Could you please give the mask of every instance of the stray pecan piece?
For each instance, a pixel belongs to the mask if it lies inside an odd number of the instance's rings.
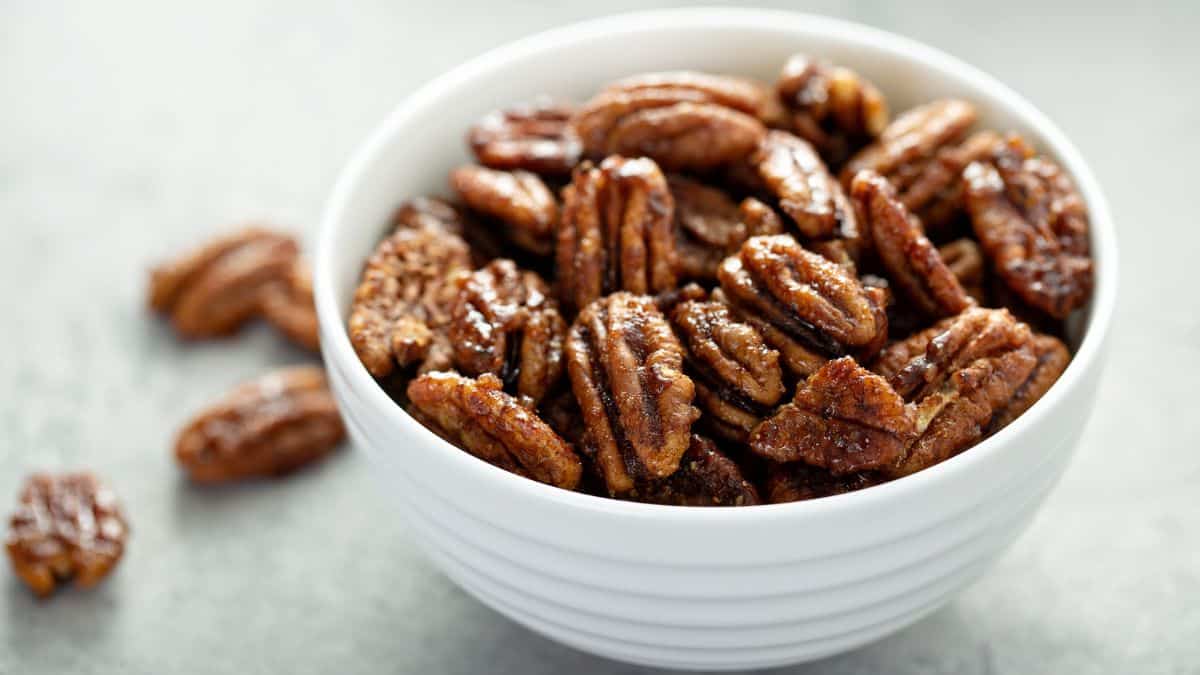
[[[757,490],[743,475],[737,464],[721,452],[711,440],[692,434],[690,446],[682,457],[678,470],[666,478],[639,485],[625,497],[635,501],[658,504],[682,506],[747,506],[761,503]]]
[[[567,123],[575,110],[571,104],[546,98],[539,98],[529,103],[491,112],[473,126],[468,135],[469,145],[480,163],[491,168],[505,170],[523,170],[552,175],[568,174],[579,160],[582,148],[580,142]]]
[[[888,124],[889,115],[886,101],[879,90],[852,70],[801,54],[795,54],[785,63],[776,86],[778,95],[790,114],[790,129],[816,147],[825,159],[835,165],[841,164],[855,151],[878,136]]]
[[[612,495],[632,490],[635,480],[661,479],[674,473],[690,442],[691,426],[700,413],[691,405],[695,390],[691,379],[682,372],[683,348],[652,299],[620,291],[592,303],[582,310],[569,332],[566,351],[571,385],[581,409],[599,468]]]
[[[273,372],[242,384],[214,404],[197,414],[179,433],[174,450],[176,458],[194,482],[212,483],[285,474],[323,457],[336,448],[344,437],[345,431],[323,370],[316,366],[296,366]]]
[[[515,244],[537,255],[548,255],[552,252],[554,232],[558,217],[558,208],[553,195],[539,176],[526,170],[501,171],[473,165],[466,165],[455,169],[450,175],[450,183],[466,204],[473,210],[500,221],[504,226],[507,235]]]
[[[451,372],[429,372],[418,377],[409,384],[407,393],[422,422],[467,452],[507,471],[564,489],[573,490],[578,486],[582,471],[582,464],[570,445],[560,437],[538,416],[502,390],[502,381],[489,373],[472,380]]]
[[[880,484],[886,481],[886,477],[879,473],[869,472],[835,475],[826,470],[799,462],[792,462],[787,464],[772,463],[768,470],[766,482],[767,502],[772,503],[783,503],[821,498],[850,492]]]
[[[778,199],[781,210],[790,217],[802,234],[809,238],[856,237],[858,231],[855,214],[842,187],[829,172],[811,145],[802,139],[786,132],[774,130],[768,133],[749,160],[767,190]]]
[[[37,596],[50,596],[59,582],[72,579],[77,587],[90,588],[106,576],[122,557],[128,533],[127,523],[114,493],[91,473],[80,472],[55,475],[36,473],[27,479],[20,495],[18,509],[10,516],[10,529],[6,543],[7,554],[15,572]]]
[[[306,262],[297,258],[284,278],[264,288],[261,299],[261,311],[265,319],[290,340],[302,347],[314,352],[319,351],[319,326],[314,302],[311,272]]]

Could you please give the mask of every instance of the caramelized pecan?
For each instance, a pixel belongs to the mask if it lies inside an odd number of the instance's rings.
[[[793,462],[785,464],[771,463],[767,473],[766,484],[767,502],[772,503],[782,503],[821,498],[854,491],[879,484],[886,481],[886,477],[876,472],[866,472],[841,475],[835,475],[826,470],[799,462]]]
[[[953,144],[939,149],[929,161],[915,164],[913,169],[897,172],[891,179],[902,186],[901,199],[907,209],[919,216],[925,227],[932,230],[943,231],[965,211],[962,174],[965,168],[973,162],[987,157],[1001,144],[1001,137],[994,132],[982,131],[972,135],[959,144]]]
[[[575,110],[571,104],[546,98],[539,98],[529,103],[491,112],[476,123],[468,133],[468,143],[480,163],[491,168],[505,170],[524,170],[542,174],[567,174],[578,163],[582,149],[578,139],[567,123]]]
[[[790,114],[790,129],[812,144],[826,160],[836,165],[841,164],[855,151],[878,136],[887,125],[889,117],[886,101],[879,90],[852,70],[801,54],[795,54],[785,63],[776,86],[778,95]]]
[[[956,145],[977,118],[976,110],[970,103],[956,99],[942,99],[914,108],[900,115],[885,128],[876,142],[866,147],[847,162],[841,173],[842,182],[847,185],[859,171],[869,169],[897,182],[897,189],[903,195],[911,181],[921,175],[921,170],[940,150]]]
[[[319,351],[319,326],[314,302],[311,272],[306,262],[297,258],[284,278],[264,288],[261,297],[261,311],[265,319],[285,336],[298,345],[314,352]]]
[[[763,234],[777,234],[783,231],[782,222],[770,207],[753,198],[747,198],[739,206],[724,191],[678,175],[670,175],[667,180],[675,203],[676,250],[680,275],[685,278],[714,281],[719,263],[728,255],[737,251],[748,237]]]
[[[582,471],[582,464],[570,445],[560,437],[540,418],[503,390],[501,380],[490,373],[473,380],[451,372],[430,372],[413,379],[406,390],[411,403],[420,414],[417,418],[448,440],[475,456],[510,472],[571,491],[578,486]]]
[[[413,229],[425,228],[449,233],[459,237],[466,241],[470,248],[473,262],[479,267],[493,259],[505,256],[506,242],[493,228],[479,222],[448,202],[439,199],[427,197],[418,197],[406,200],[395,210],[391,218],[390,225],[392,230],[404,228]]]
[[[682,457],[678,470],[666,478],[637,485],[633,491],[623,496],[631,500],[649,503],[682,506],[744,506],[760,504],[760,499],[757,490],[743,475],[736,463],[723,454],[711,440],[692,434],[690,446]]]
[[[1030,346],[1037,360],[1033,370],[1023,383],[1021,383],[1012,396],[1003,406],[996,410],[988,426],[987,434],[994,433],[1008,425],[1027,410],[1046,393],[1067,367],[1070,357],[1067,347],[1055,337],[1040,334],[1034,336]]]
[[[858,231],[855,214],[841,186],[830,174],[821,159],[809,143],[787,132],[772,130],[767,134],[749,159],[766,189],[779,201],[779,207],[791,219],[802,234],[809,238],[856,237]]]
[[[974,240],[967,238],[961,238],[939,247],[938,252],[943,261],[957,279],[965,292],[979,304],[983,304],[985,297],[984,290],[987,273],[982,253],[978,245]]]
[[[501,171],[473,165],[457,167],[450,175],[451,185],[471,209],[502,222],[509,239],[522,248],[538,255],[549,255],[553,249],[554,230],[558,219],[558,208],[553,195],[542,180],[535,174],[524,170]]]
[[[683,348],[652,299],[618,291],[585,307],[569,331],[566,352],[571,386],[580,405],[599,468],[612,495],[632,490],[635,480],[652,480],[673,474],[689,444],[691,426],[700,413],[691,405],[695,390],[691,379],[682,372]]]

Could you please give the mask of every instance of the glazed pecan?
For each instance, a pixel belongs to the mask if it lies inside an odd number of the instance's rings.
[[[401,227],[380,243],[368,261],[352,304],[348,330],[353,345],[364,366],[377,378],[386,377],[398,366],[402,367],[428,360],[449,318],[450,310],[462,277],[470,268],[470,255],[467,244],[460,238],[444,230]]]
[[[926,229],[942,232],[961,215],[965,215],[963,171],[971,163],[990,156],[1002,142],[1000,135],[990,131],[981,131],[970,136],[960,143],[942,147],[928,162],[915,164],[919,169],[898,172],[892,176],[893,182],[904,186],[900,197],[908,209],[919,216]]]
[[[996,410],[988,425],[987,434],[989,435],[1005,427],[1027,410],[1046,393],[1067,367],[1070,357],[1067,347],[1055,337],[1039,334],[1034,336],[1030,345],[1037,360],[1033,370],[1023,383],[1019,386],[1004,406]]]
[[[256,227],[252,227],[222,236],[179,258],[156,267],[151,273],[149,300],[151,308],[170,317],[173,326],[180,335],[190,338],[203,338],[227,335],[235,331],[246,321],[256,315],[260,307],[260,295],[263,288],[285,277],[298,253],[297,243],[289,236]]]
[[[962,238],[946,244],[938,248],[938,252],[943,261],[958,280],[965,292],[979,304],[984,304],[985,297],[984,290],[987,273],[982,253],[978,245],[974,240],[967,238]]]
[[[747,198],[739,206],[722,190],[679,175],[670,175],[667,180],[675,203],[675,224],[677,257],[680,275],[685,278],[714,281],[719,263],[728,255],[737,251],[748,237],[763,234],[777,234],[783,231],[782,222],[770,207],[753,198]]]
[[[194,482],[211,483],[284,474],[323,457],[336,448],[346,434],[323,370],[316,366],[297,366],[276,371],[242,384],[215,403],[197,414],[179,433],[174,450],[176,458]]]
[[[285,277],[264,288],[261,297],[261,311],[265,319],[289,339],[298,345],[314,352],[319,351],[319,327],[314,303],[311,273],[307,263],[298,257]]]
[[[753,430],[749,440],[751,450],[766,458],[778,462],[802,461],[840,475],[871,470],[888,470],[904,458],[908,444],[915,436],[916,424],[912,410],[882,377],[859,366],[852,358],[844,357],[828,363],[801,384],[793,400]]]
[[[542,174],[568,174],[579,160],[582,149],[579,141],[567,123],[574,112],[574,105],[542,97],[531,102],[492,112],[481,119],[472,127],[468,135],[468,143],[480,163],[491,168],[503,170],[524,170]]]
[[[521,270],[510,260],[500,259],[473,273],[465,280],[454,304],[448,329],[449,343],[452,347],[454,364],[465,374],[475,376],[490,373],[499,376],[509,390],[536,403],[557,383],[563,372],[563,348],[566,326],[544,282],[536,273]]]
[[[712,441],[697,435],[692,435],[690,445],[682,457],[677,471],[666,478],[637,485],[632,492],[622,496],[635,501],[659,504],[682,506],[744,506],[760,504],[760,498],[756,489],[743,475],[737,464],[722,453]]]
[[[700,413],[691,405],[695,390],[691,379],[682,372],[683,348],[652,299],[618,291],[585,307],[570,329],[566,351],[571,386],[580,405],[599,468],[612,495],[632,490],[635,480],[652,480],[673,474],[689,444],[691,426]]]
[[[749,160],[756,170],[764,186],[778,200],[780,209],[791,219],[802,234],[809,238],[856,237],[858,231],[855,214],[842,187],[829,172],[811,145],[803,139],[783,131],[773,130],[768,132]]]
[[[122,557],[128,533],[126,520],[113,492],[91,473],[39,474],[28,477],[22,490],[17,509],[10,517],[10,529],[6,542],[8,556],[15,572],[34,593],[42,597],[50,595],[59,582],[72,579],[77,587],[90,588],[106,576]]]
[[[773,208],[765,203],[753,197],[747,197],[739,205],[738,210],[740,219],[746,229],[747,237],[778,234],[783,234],[785,230],[783,220]]]
[[[857,173],[851,187],[851,193],[860,223],[890,279],[914,306],[925,314],[934,317],[953,316],[967,308],[972,302],[937,250],[926,237],[920,221],[913,216],[898,198],[894,187],[880,175],[869,169]]]
[[[771,463],[767,473],[766,484],[767,502],[772,503],[782,503],[821,498],[854,491],[879,484],[886,481],[886,477],[876,472],[865,472],[842,475],[835,475],[827,470],[805,464],[801,462],[792,462],[787,464]]]
[[[502,171],[474,165],[457,167],[450,175],[450,183],[467,205],[475,211],[495,219],[502,223],[509,239],[519,246],[538,255],[549,255],[553,249],[554,230],[558,219],[558,208],[553,195],[539,176],[526,170]]]
[[[469,453],[505,470],[545,483],[569,490],[577,488],[582,471],[581,463],[571,446],[554,432],[542,419],[504,391],[500,379],[489,373],[472,380],[452,372],[429,372],[418,377],[409,384],[407,393],[422,422]]]
[[[1089,300],[1093,282],[1092,262],[1089,253],[1089,226],[1086,206],[1068,176],[1051,160],[1033,156],[1032,150],[1018,137],[1011,137],[987,162],[974,162],[964,171],[966,205],[976,234],[997,275],[1025,302],[1055,318],[1062,319]]]
[[[629,159],[614,156],[606,159],[597,167],[586,163],[576,170],[572,183],[565,189],[562,223],[558,233],[557,268],[560,296],[567,309],[577,310],[603,295],[618,290],[626,290],[640,294],[653,293],[670,289],[676,285],[676,263],[675,236],[672,230],[674,203],[664,175],[653,161],[645,158]]]
[[[790,114],[789,125],[792,131],[812,144],[826,160],[835,165],[840,165],[855,151],[878,136],[887,125],[889,117],[886,101],[879,90],[852,70],[801,54],[795,54],[785,63],[776,86],[778,95]]]
[[[694,377],[697,403],[706,414],[703,420],[716,433],[731,440],[744,441],[749,433],[785,394],[778,352],[766,345],[761,336],[755,329],[734,319],[726,304],[712,301],[686,301],[674,307],[670,315],[671,321],[685,348],[687,371]]]
[[[463,239],[469,246],[474,264],[479,267],[496,258],[505,257],[507,246],[506,238],[497,233],[494,227],[481,223],[453,205],[443,200],[429,197],[418,197],[405,200],[394,212],[390,221],[391,230],[404,228],[411,229],[423,228],[447,232]]]
[[[749,238],[736,256],[731,256],[722,263],[718,275],[724,298],[737,310],[740,317],[758,329],[768,343],[780,352],[784,363],[793,373],[803,376],[810,374],[826,360],[852,353],[866,360],[879,349],[887,335],[884,290],[865,287],[841,267],[819,255],[806,250],[787,234]]]

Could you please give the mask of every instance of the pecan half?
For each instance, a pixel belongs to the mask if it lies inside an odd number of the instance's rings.
[[[1024,382],[1020,384],[1009,400],[995,412],[985,432],[989,435],[1005,427],[1027,410],[1048,391],[1066,369],[1070,359],[1070,354],[1065,344],[1053,336],[1039,334],[1034,336],[1030,346],[1037,360],[1033,370]]]
[[[180,431],[174,449],[175,457],[194,482],[211,483],[284,474],[323,457],[335,449],[344,437],[345,431],[323,370],[316,366],[297,366],[276,371],[244,383],[198,414]]]
[[[568,174],[579,160],[582,149],[579,141],[567,123],[574,112],[574,105],[543,97],[530,102],[491,112],[476,123],[468,133],[468,143],[480,163],[491,168],[505,170],[523,170],[552,175]]]
[[[504,391],[500,379],[488,373],[473,380],[451,372],[429,372],[418,377],[409,384],[407,392],[412,405],[421,413],[421,421],[469,453],[507,471],[568,490],[576,489],[582,472],[582,464],[570,445],[555,433],[542,419]]]
[[[919,216],[927,229],[943,232],[966,211],[963,196],[964,184],[962,178],[963,171],[971,163],[990,156],[1002,142],[1001,136],[991,131],[981,131],[970,136],[960,143],[942,147],[928,162],[914,164],[914,168],[893,174],[893,182],[902,185],[901,199],[908,209]]]
[[[841,267],[819,255],[806,250],[789,235],[751,237],[736,256],[731,256],[722,263],[718,275],[723,295],[743,319],[756,327],[767,342],[781,353],[785,365],[793,372],[802,376],[810,374],[826,360],[854,352],[865,360],[878,351],[887,335],[887,324],[884,305],[886,293],[880,289],[865,287]]]
[[[790,114],[790,129],[812,144],[827,161],[839,166],[855,151],[878,136],[888,124],[889,115],[886,101],[879,90],[852,70],[801,54],[795,54],[785,63],[776,86],[777,93]]]
[[[92,474],[82,472],[54,475],[38,473],[30,476],[24,484],[16,511],[10,516],[10,529],[6,542],[6,550],[14,571],[35,594],[42,597],[50,595],[60,581],[72,579],[77,587],[90,588],[106,576],[122,557],[128,533],[127,522],[114,493]]]
[[[962,286],[965,292],[979,304],[984,304],[985,298],[984,291],[987,273],[982,253],[978,245],[974,240],[967,238],[961,238],[939,247],[938,252],[943,261]]]
[[[557,269],[560,296],[565,307],[575,311],[606,294],[620,289],[642,294],[668,290],[676,286],[676,263],[675,237],[672,227],[674,203],[664,175],[653,161],[645,158],[630,159],[614,156],[606,159],[597,167],[586,163],[576,170],[572,183],[565,189],[562,222],[558,232]]]
[[[314,302],[311,272],[306,262],[297,258],[284,278],[264,288],[261,297],[261,312],[265,319],[290,340],[300,346],[314,352],[319,351],[319,326]]]
[[[793,462],[785,464],[771,463],[767,473],[766,484],[767,502],[772,503],[782,503],[815,499],[842,494],[873,486],[886,481],[886,477],[879,473],[869,472],[835,475],[827,470],[805,464],[801,462]]]
[[[673,474],[689,444],[691,426],[700,413],[691,405],[695,390],[691,379],[682,372],[683,348],[652,299],[620,291],[592,303],[581,312],[569,332],[566,351],[571,386],[580,405],[599,468],[612,494],[628,492],[637,480],[651,480]]]
[[[782,222],[770,207],[753,198],[747,198],[739,205],[724,191],[679,175],[670,175],[667,180],[675,203],[676,250],[680,274],[683,278],[714,281],[719,263],[728,255],[737,251],[748,237],[763,234],[775,234],[783,232]]]
[[[450,175],[451,185],[471,209],[502,222],[509,239],[519,246],[538,255],[549,255],[553,249],[554,230],[558,219],[558,208],[553,195],[539,176],[526,170],[501,171],[473,165],[457,167]]]
[[[1092,290],[1093,274],[1088,238],[1089,226],[1086,206],[1068,176],[1051,160],[1033,156],[1032,150],[1018,137],[1013,137],[986,162],[974,162],[964,172],[966,205],[976,234],[996,273],[1023,301],[1060,320],[1088,301]]]
[[[285,277],[298,253],[298,245],[290,236],[251,226],[241,231],[219,237],[179,258],[152,269],[149,292],[149,303],[151,308],[170,317],[172,325],[180,335],[190,338],[204,338],[228,335],[258,313],[261,289]]]
[[[490,373],[499,376],[511,391],[536,403],[558,382],[563,372],[563,348],[566,326],[544,282],[536,273],[521,270],[510,260],[500,259],[471,274],[464,282],[453,307],[448,332],[455,365],[467,375],[474,376]]]
[[[367,262],[361,282],[355,294],[348,323],[349,336],[359,358],[374,377],[381,378],[391,374],[398,365],[402,367],[421,362],[430,356],[438,336],[449,319],[450,308],[457,293],[459,277],[470,269],[470,254],[467,244],[460,238],[448,232],[427,228],[399,228],[379,245]]]
[[[495,229],[472,218],[457,207],[440,199],[428,197],[418,197],[405,200],[394,212],[390,221],[390,227],[393,231],[400,228],[417,229],[426,228],[450,233],[463,239],[470,247],[472,259],[476,266],[481,266],[492,260],[506,255],[507,241]]]
[[[737,464],[721,452],[711,440],[692,434],[690,446],[682,457],[678,470],[666,478],[639,485],[624,497],[639,502],[681,506],[747,506],[761,503],[757,489],[745,478]]]
[[[803,139],[783,131],[773,130],[766,135],[748,161],[754,166],[768,192],[778,199],[781,210],[788,215],[802,234],[809,238],[856,237],[858,231],[855,214],[842,187],[829,172],[811,145]]]

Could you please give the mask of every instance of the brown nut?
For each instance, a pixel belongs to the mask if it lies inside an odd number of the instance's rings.
[[[450,183],[468,207],[502,223],[508,238],[522,248],[538,255],[549,255],[554,249],[554,232],[558,218],[558,208],[553,195],[539,176],[526,170],[500,171],[474,165],[457,167],[450,175]]]
[[[390,221],[390,230],[423,228],[447,232],[463,239],[469,246],[473,263],[479,267],[496,258],[505,257],[509,242],[495,228],[470,216],[458,207],[440,199],[428,197],[418,197],[405,200],[394,212]]]
[[[500,259],[473,273],[465,280],[453,306],[448,332],[454,363],[465,375],[474,376],[490,373],[498,376],[509,390],[536,403],[558,382],[563,372],[563,348],[566,326],[544,282],[536,273],[521,270],[510,260]]]
[[[783,231],[782,222],[770,207],[753,198],[747,198],[739,205],[724,191],[679,175],[670,175],[668,182],[674,201],[676,246],[680,277],[706,281],[715,280],[717,267],[726,256],[737,251],[747,238],[754,235],[779,233]]]
[[[967,294],[979,304],[984,304],[985,296],[984,290],[987,278],[987,272],[982,252],[978,245],[974,240],[967,238],[962,238],[946,244],[938,248],[938,252],[943,261],[957,279]]]
[[[7,553],[15,572],[34,593],[42,597],[50,595],[60,581],[72,579],[77,587],[90,588],[107,576],[123,555],[128,532],[127,522],[113,492],[91,473],[39,474],[28,477],[22,490],[17,508],[10,518],[10,529],[6,542]]]
[[[582,471],[582,464],[570,445],[560,437],[538,416],[502,390],[502,382],[490,373],[473,380],[451,372],[429,372],[412,380],[407,391],[411,403],[420,414],[418,419],[451,442],[473,455],[505,470],[564,489],[573,490],[578,486]]]
[[[582,149],[579,141],[567,123],[574,113],[574,105],[546,98],[539,98],[529,103],[491,112],[476,123],[469,132],[468,143],[480,163],[491,168],[503,170],[523,170],[543,174],[557,175],[568,174],[579,161]]]
[[[994,412],[986,431],[987,436],[1005,427],[1027,410],[1048,391],[1066,369],[1070,359],[1070,354],[1065,344],[1053,336],[1039,334],[1034,336],[1030,345],[1036,360],[1034,368],[1025,381],[1021,383],[1008,401]]]
[[[572,183],[565,189],[562,222],[558,235],[557,268],[559,290],[563,305],[575,312],[603,295],[620,289],[643,295],[668,290],[676,286],[676,264],[675,236],[672,227],[674,204],[664,175],[651,159],[627,159],[614,156],[606,159],[597,167],[586,163],[576,170]]]
[[[692,434],[690,446],[682,457],[678,470],[666,478],[637,485],[634,490],[622,497],[641,502],[680,506],[747,506],[761,503],[757,490],[743,475],[736,463],[723,454],[711,440]]]
[[[322,368],[315,366],[297,366],[276,371],[242,384],[215,403],[197,414],[179,433],[174,450],[176,458],[194,482],[212,483],[285,474],[321,458],[336,448],[345,436],[345,430]]]
[[[890,177],[895,185],[899,186],[901,200],[908,209],[919,216],[926,228],[932,231],[943,232],[961,216],[965,214],[963,172],[968,165],[991,155],[1002,142],[1001,136],[991,131],[981,131],[970,136],[958,144],[947,145],[938,150],[933,157],[924,163],[916,162],[908,169],[897,172]]]
[[[821,498],[851,492],[886,482],[886,477],[879,473],[869,472],[835,475],[826,470],[799,462],[793,462],[785,464],[772,463],[768,470],[766,482],[767,503],[783,503]]]
[[[149,305],[153,309],[168,316],[179,335],[190,338],[205,338],[229,335],[258,313],[263,288],[285,277],[298,253],[298,246],[292,237],[256,227],[219,237],[179,258],[156,267],[151,273]]]
[[[291,341],[304,348],[314,352],[319,351],[319,326],[314,302],[311,272],[306,262],[297,258],[284,278],[264,288],[261,297],[261,311],[264,318]]]
[[[866,360],[878,350],[886,338],[885,294],[881,289],[865,287],[841,267],[819,255],[806,250],[788,235],[749,238],[737,255],[725,259],[718,272],[723,296],[743,320],[757,328],[767,342],[781,353],[785,365],[795,374],[806,377],[829,359],[852,353]]]
[[[692,406],[694,388],[692,380],[682,372],[683,348],[652,299],[619,291],[590,304],[580,313],[569,333],[566,351],[569,378],[584,419],[599,468],[612,495],[628,492],[636,480],[644,481],[663,478],[675,472],[690,442],[691,426],[700,413]]]
[[[380,243],[366,264],[361,282],[355,294],[348,323],[349,336],[359,358],[373,376],[380,378],[390,375],[398,365],[403,368],[426,360],[437,351],[434,347],[448,320],[460,279],[470,268],[470,254],[467,244],[460,238],[443,230],[401,227]]]
[[[1068,176],[1051,160],[1033,156],[1032,150],[1018,137],[1012,137],[988,161],[972,163],[964,173],[966,205],[976,234],[997,275],[1025,302],[1055,318],[1062,319],[1089,300],[1093,284],[1093,272],[1089,249],[1089,226],[1086,206]]]
[[[749,160],[768,192],[778,199],[780,209],[793,221],[800,232],[808,238],[822,239],[836,237],[850,238],[857,236],[858,229],[855,214],[842,187],[829,172],[811,145],[802,139],[786,132],[774,130],[768,132]]]
[[[792,131],[812,144],[828,162],[839,166],[853,152],[880,135],[889,122],[887,102],[879,90],[852,70],[801,54],[795,54],[785,63],[776,86],[777,94],[790,114],[790,127]]]

